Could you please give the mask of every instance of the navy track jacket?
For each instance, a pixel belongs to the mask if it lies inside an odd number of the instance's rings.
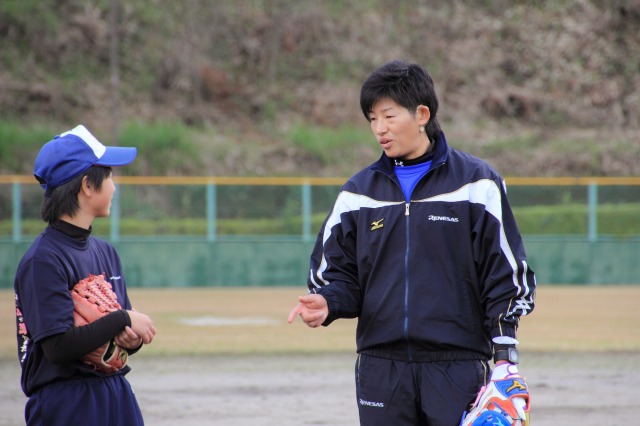
[[[534,308],[535,277],[528,265],[522,240],[509,205],[501,176],[486,162],[448,146],[442,132],[436,144],[431,168],[418,183],[408,204],[395,174],[393,161],[383,153],[381,158],[349,179],[343,187],[319,234],[310,262],[309,290],[325,296],[330,312],[324,326],[339,318],[357,318],[357,351],[361,353],[382,348],[404,359],[414,360],[414,354],[476,353],[479,359],[491,357],[491,339],[498,336],[515,337],[520,316],[529,314]]]

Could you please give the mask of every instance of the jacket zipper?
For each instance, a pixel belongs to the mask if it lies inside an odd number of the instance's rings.
[[[409,201],[405,202],[405,206],[406,244],[404,266],[405,285],[404,308],[404,338],[407,345],[407,354],[409,361],[413,361],[413,349],[409,339],[409,292],[410,288],[409,277],[409,266],[410,230],[410,210],[411,196]],[[426,172],[422,179],[423,179],[434,170],[442,165],[446,162],[442,162]]]
[[[407,346],[407,354],[409,361],[413,361],[413,352],[409,338],[409,258],[410,236],[410,202],[406,202],[405,205],[406,244],[405,253],[404,269],[405,283],[404,308],[404,336]]]
[[[405,208],[406,242],[404,266],[405,285],[404,306],[404,319],[403,332],[407,347],[407,354],[409,361],[413,361],[413,349],[410,343],[409,336],[409,264],[410,230],[410,205],[411,199],[407,202],[405,202]],[[423,179],[434,170],[442,166],[446,162],[444,161],[427,171],[422,178]],[[390,179],[396,183],[402,192],[400,184],[393,179]]]

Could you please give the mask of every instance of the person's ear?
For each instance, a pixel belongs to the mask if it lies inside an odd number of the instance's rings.
[[[91,195],[93,191],[92,186],[88,180],[88,176],[83,176],[80,191],[83,195],[87,196]]]
[[[430,119],[430,110],[427,106],[423,105],[419,105],[416,110],[416,114],[415,116],[417,121],[420,126],[426,126],[426,125]]]

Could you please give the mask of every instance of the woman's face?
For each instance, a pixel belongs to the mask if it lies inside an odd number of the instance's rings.
[[[420,132],[420,128],[426,125],[430,116],[428,107],[420,106],[414,114],[391,99],[383,99],[374,105],[369,117],[371,128],[378,142],[388,157],[405,160],[417,158],[425,153],[430,143],[425,132]]]

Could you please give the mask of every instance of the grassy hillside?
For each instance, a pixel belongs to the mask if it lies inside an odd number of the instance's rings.
[[[0,173],[28,173],[36,149],[52,135],[84,122],[105,142],[137,145],[142,158],[127,170],[134,174],[303,175],[348,176],[380,155],[357,105],[361,80],[386,60],[401,58],[422,63],[434,77],[441,103],[438,115],[452,145],[488,159],[505,175],[640,175],[640,36],[640,2],[636,0],[537,1],[473,0],[462,2],[422,2],[378,0],[301,2],[296,0],[162,2],[158,0],[131,2],[108,0],[59,0],[55,2],[6,0],[0,3]]]

